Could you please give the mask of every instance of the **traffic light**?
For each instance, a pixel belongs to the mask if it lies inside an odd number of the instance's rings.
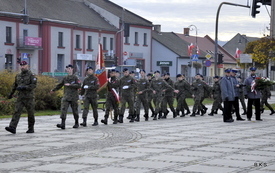
[[[217,64],[222,64],[224,62],[223,59],[224,55],[222,54],[218,54],[218,57]]]
[[[253,0],[252,2],[252,6],[251,15],[254,19],[256,17],[256,13],[257,14],[261,12],[257,9],[261,7],[261,6],[256,4],[261,3],[262,3],[262,0]]]
[[[23,15],[22,18],[22,20],[24,24],[28,24],[29,22],[29,16],[27,15]]]

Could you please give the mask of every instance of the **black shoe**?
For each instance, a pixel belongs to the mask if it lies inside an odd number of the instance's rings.
[[[256,119],[256,121],[263,121],[263,119]]]
[[[117,122],[119,121],[115,120],[114,119],[113,124],[117,124]]]
[[[128,115],[127,119],[131,119],[133,117],[129,115]]]
[[[34,133],[34,129],[29,129],[25,132],[28,133]]]
[[[227,120],[223,121],[226,122],[231,123],[235,121],[232,119]]]
[[[101,123],[102,123],[106,125],[108,124],[107,121],[108,120],[103,120],[102,118]]]
[[[16,134],[16,129],[11,127],[5,127],[5,130],[11,133]]]
[[[63,129],[65,129],[65,125],[63,124],[57,124],[57,127]]]
[[[207,114],[210,116],[214,116],[214,111],[212,109],[211,113]]]
[[[185,115],[187,115],[191,113],[188,109]]]
[[[272,115],[275,113],[275,111],[273,111],[269,114]]]
[[[203,116],[206,112],[204,108],[202,111],[201,109],[201,116]]]
[[[177,113],[175,112],[173,112],[173,118],[176,118],[177,117]],[[165,118],[166,118],[166,117],[165,116]]]
[[[77,124],[76,122],[73,127],[75,129],[77,129],[79,126],[78,122]]]
[[[200,115],[200,111],[198,111],[197,110],[196,115]]]
[[[179,117],[185,117],[185,114],[183,114]]]
[[[149,117],[148,114],[145,114],[144,117],[145,117],[145,121],[148,121]]]
[[[195,117],[196,115],[196,113],[194,112],[189,116],[191,117]]]
[[[79,124],[82,126],[85,127],[87,126],[86,122],[84,122]]]
[[[244,121],[246,120],[240,117],[235,120],[240,121]]]
[[[95,122],[91,125],[93,126],[97,126],[98,124],[98,122]]]

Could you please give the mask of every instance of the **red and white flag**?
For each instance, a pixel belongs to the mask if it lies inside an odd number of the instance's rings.
[[[103,51],[102,46],[103,45],[99,44],[99,49],[97,58],[96,67],[95,73],[99,80],[100,88],[97,90],[99,91],[106,86],[107,82],[107,73],[105,67],[105,65],[103,55]]]
[[[236,47],[235,58],[240,58],[240,54],[242,53],[241,50],[240,50],[237,48]]]

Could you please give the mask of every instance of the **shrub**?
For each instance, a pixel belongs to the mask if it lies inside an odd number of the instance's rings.
[[[14,106],[15,100],[14,98],[9,100],[9,99],[6,98],[0,95],[0,115],[9,115],[13,113],[14,111]]]
[[[0,95],[4,96],[4,97],[8,96],[11,91],[13,83],[14,83],[16,73],[9,72],[6,70],[1,72],[0,73]]]

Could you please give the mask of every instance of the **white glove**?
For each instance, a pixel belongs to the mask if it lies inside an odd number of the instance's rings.
[[[83,85],[85,86],[82,88],[87,89],[89,88],[88,85]]]
[[[123,86],[122,90],[123,89],[128,89],[130,87],[128,86]]]

